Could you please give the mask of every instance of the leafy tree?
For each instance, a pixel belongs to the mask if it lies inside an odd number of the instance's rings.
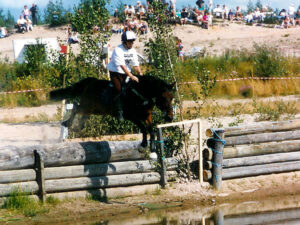
[[[249,1],[247,5],[247,13],[252,12],[255,10],[254,7],[253,2],[250,0]]]
[[[73,30],[84,34],[91,33],[93,28],[93,27],[97,26],[101,31],[105,26],[106,25],[109,18],[109,12],[106,8],[106,4],[109,3],[105,0],[81,0],[81,2],[78,7],[74,6],[74,14],[70,15],[71,19],[71,25]]]
[[[106,56],[104,52],[104,47],[108,41],[110,37],[110,32],[108,28],[109,11],[106,8],[107,0],[82,0],[78,7],[74,7],[74,13],[70,15],[70,20],[72,29],[80,33],[80,53],[78,58],[86,69],[92,67],[98,71],[98,77],[106,78],[105,68],[104,70],[103,61]]]
[[[5,26],[5,16],[3,15],[3,11],[0,7],[0,26]]]
[[[124,12],[124,3],[121,1],[119,1],[119,3],[117,7],[118,13],[118,18],[120,23],[121,23],[125,22],[126,18],[126,16]]]
[[[15,20],[13,16],[10,11],[9,9],[7,12],[7,15],[5,19],[5,26],[11,28],[9,27],[13,27],[15,23]]]
[[[261,0],[257,0],[256,5],[255,3],[255,7],[260,9],[261,11],[262,9],[262,5]]]
[[[45,19],[45,23],[46,23],[53,27],[54,26],[59,26],[67,23],[67,12],[64,8],[63,5],[62,0],[56,0],[56,2],[54,2],[51,0],[48,3],[44,12],[45,13],[44,17]]]

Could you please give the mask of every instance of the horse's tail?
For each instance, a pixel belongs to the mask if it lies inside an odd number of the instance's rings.
[[[93,80],[95,79],[93,78],[87,78],[85,79],[80,81],[67,88],[63,88],[51,91],[50,94],[50,99],[53,100],[57,100],[57,101],[65,99],[72,99],[80,96],[86,85]]]
[[[60,100],[67,99],[71,99],[77,96],[75,95],[74,95],[73,91],[73,87],[66,87],[68,88],[63,88],[51,91],[50,94],[50,99],[53,100],[59,101]]]

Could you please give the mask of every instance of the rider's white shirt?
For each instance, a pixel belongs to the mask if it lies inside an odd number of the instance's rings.
[[[131,72],[131,66],[139,66],[138,58],[136,50],[134,48],[128,49],[127,49],[121,44],[114,49],[111,58],[111,60],[108,65],[108,70],[114,72],[125,74],[125,73],[121,67],[121,65],[125,65],[127,69]]]

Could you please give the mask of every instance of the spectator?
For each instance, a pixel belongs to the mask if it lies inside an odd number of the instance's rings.
[[[197,17],[197,21],[200,26],[202,26],[203,20],[203,12],[201,11],[199,11],[199,13]]]
[[[216,18],[222,18],[223,11],[220,6],[221,5],[217,4],[217,7],[213,9],[213,14],[214,14]]]
[[[253,20],[257,21],[258,22],[262,22],[263,18],[262,20],[262,15],[259,9],[260,8],[256,8],[255,12],[253,14]]]
[[[141,2],[139,1],[137,1],[137,3],[134,8],[135,10],[135,14],[138,15],[139,15],[140,5],[141,7]]]
[[[203,18],[202,24],[202,28],[207,29],[208,29],[208,25],[209,21],[208,14],[209,13],[205,12]]]
[[[27,33],[29,30],[33,31],[33,26],[32,22],[27,15],[25,19],[26,21],[26,27]]]
[[[172,17],[176,18],[176,0],[170,0],[170,9],[172,16]]]
[[[237,6],[236,9],[235,16],[236,20],[238,20],[242,19],[243,15],[242,14],[239,6]]]
[[[178,57],[179,57],[182,62],[184,61],[184,54],[185,54],[183,50],[184,46],[183,47],[182,40],[178,38],[177,39],[177,45],[176,43]]]
[[[189,14],[188,13],[186,9],[187,8],[183,8],[181,12],[181,16],[180,23],[182,26],[185,25],[188,19]]]
[[[140,33],[140,34],[144,35],[142,34],[147,34],[148,33],[148,29],[146,23],[144,22],[143,21],[139,29]]]
[[[292,3],[289,8],[289,14],[287,14],[291,17],[294,17],[295,16],[295,12],[296,10],[293,3]]]
[[[32,22],[35,27],[37,24],[37,11],[38,13],[37,5],[33,3],[31,8],[30,9],[31,16],[32,18]]]
[[[124,13],[126,17],[127,17],[129,10],[129,9],[127,4],[124,4]]]
[[[114,17],[113,21],[114,23],[118,23],[119,13],[117,8],[115,8],[113,16]]]
[[[140,5],[139,14],[138,15],[138,19],[141,19],[139,20],[143,19],[143,18],[146,13],[146,11],[143,5]]]
[[[30,15],[30,11],[27,6],[28,5],[25,5],[23,10],[22,13],[24,19],[27,17],[25,16],[29,17]]]
[[[223,19],[227,19],[228,17],[229,10],[228,9],[224,3],[222,10],[223,15]]]
[[[131,30],[135,32],[137,31],[138,23],[139,22],[137,22],[135,17],[134,16],[130,22],[129,21],[130,29]]]
[[[228,19],[229,21],[233,21],[234,17],[234,14],[231,8],[228,13]]]
[[[16,27],[18,30],[18,32],[23,33],[25,32],[26,28],[26,21],[22,15],[21,14],[17,22]]]
[[[133,6],[131,5],[129,5],[128,14],[129,17],[135,16],[135,10]]]
[[[284,19],[287,15],[286,10],[284,9],[282,9],[279,14],[278,20],[279,19]]]
[[[248,24],[252,24],[253,22],[253,16],[251,11],[249,11],[247,15],[245,17],[245,22]]]
[[[295,25],[299,25],[300,27],[300,10],[298,9],[295,16]]]
[[[289,19],[288,16],[285,16],[284,20],[282,21],[281,28],[285,28],[286,29],[290,27]]]
[[[6,28],[4,27],[0,27],[0,38],[3,38],[8,36],[8,33]]]

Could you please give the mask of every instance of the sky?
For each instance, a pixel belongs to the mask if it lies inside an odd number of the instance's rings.
[[[0,8],[6,12],[8,8],[16,18],[18,18],[25,4],[29,7],[35,2],[38,6],[42,15],[44,14],[44,9],[50,0],[0,0]],[[288,9],[291,4],[294,4],[297,8],[300,4],[300,0],[261,0],[263,5],[269,5],[273,8],[277,8],[281,9],[284,8]],[[247,4],[250,0],[213,0],[214,5],[219,4],[226,4],[230,8],[234,8],[239,5],[240,7],[246,9]],[[196,0],[176,0],[176,5],[178,9],[185,5],[185,6],[190,5],[194,7]],[[130,4],[135,4],[137,0],[111,0],[111,6],[108,8],[111,10],[116,7],[120,1]],[[72,8],[74,4],[78,4],[81,0],[63,0],[64,7],[67,9]],[[209,0],[204,0],[206,4]],[[257,0],[252,0],[253,4]],[[147,0],[142,0],[143,3]],[[54,2],[57,0],[53,0]]]

